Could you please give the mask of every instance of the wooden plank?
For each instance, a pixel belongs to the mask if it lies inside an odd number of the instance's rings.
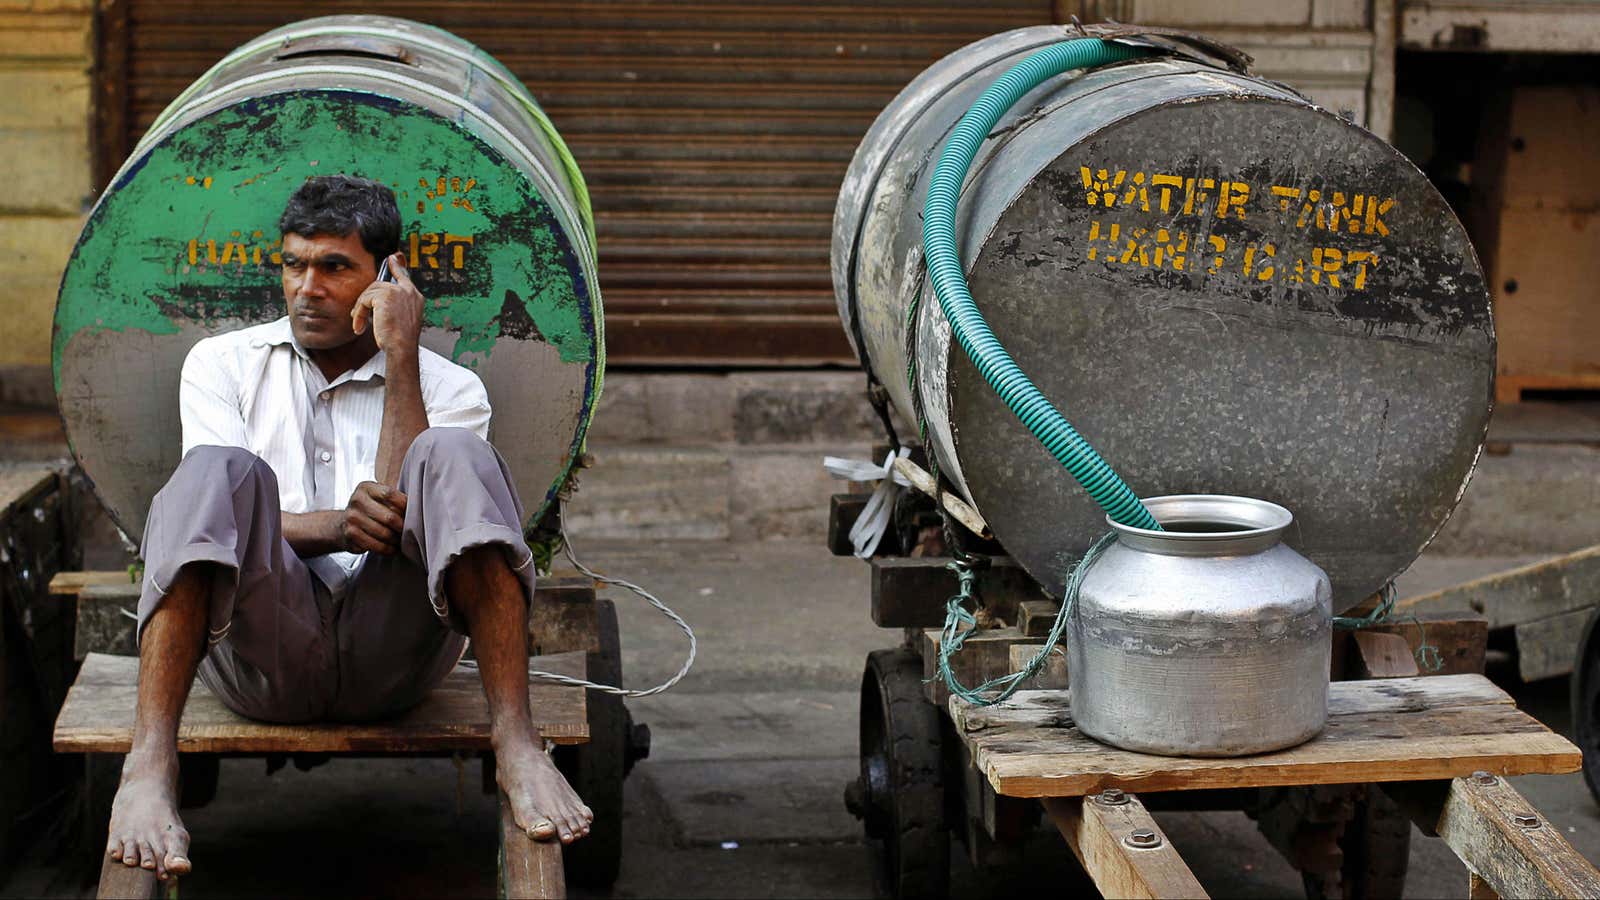
[[[179,752],[395,752],[490,749],[488,710],[477,671],[458,666],[420,705],[393,719],[367,723],[324,723],[284,725],[249,720],[230,712],[202,683],[195,682],[178,734]],[[124,753],[130,748],[136,693],[138,658],[89,654],[55,724],[54,747],[57,752]],[[542,737],[559,744],[585,743],[589,737],[585,690],[534,680],[528,689],[535,723]],[[545,671],[581,677],[585,674],[584,653],[574,652],[532,659],[530,664]]]
[[[1526,682],[1569,674],[1573,670],[1584,626],[1595,610],[1591,607],[1561,614],[1537,621],[1518,625],[1514,628],[1520,675]]]
[[[830,506],[827,530],[827,545],[831,553],[836,556],[854,556],[854,547],[849,537],[849,532],[854,526],[871,495],[867,494],[835,494],[830,497]],[[888,550],[894,545],[892,529],[880,541],[880,550]]]
[[[1471,616],[1458,613],[1425,612],[1415,614],[1415,622],[1410,614],[1397,621],[1371,627],[1367,631],[1398,635],[1405,640],[1414,660],[1421,645],[1425,642],[1437,650],[1441,667],[1437,670],[1429,670],[1423,674],[1432,675],[1480,674],[1484,671],[1488,628],[1487,620],[1479,616]]]
[[[1425,675],[1475,674],[1484,672],[1488,631],[1487,619],[1473,614],[1445,612],[1424,612],[1416,614],[1408,613],[1390,622],[1361,629],[1359,633],[1376,633],[1396,635],[1403,640],[1412,659],[1417,660]],[[1333,635],[1333,679],[1338,680],[1358,680],[1352,660],[1355,653],[1352,631],[1336,629]],[[1425,642],[1431,651],[1426,657],[1418,657],[1418,651]],[[1439,669],[1429,667],[1430,661],[1437,661]]]
[[[938,491],[932,475],[909,458],[897,458],[894,462],[894,469],[911,482],[912,486],[931,497],[937,497],[949,514],[975,534],[986,538],[992,536],[982,516],[953,491]]]
[[[574,651],[595,652],[600,651],[595,605],[596,581],[574,570],[554,570],[547,575],[538,578],[529,613],[529,653],[536,656]]]
[[[52,578],[49,585],[49,594],[64,601],[75,601],[82,590],[89,585],[129,585],[136,597],[139,585],[125,570],[114,570],[112,571],[65,571],[56,573]]]
[[[953,698],[948,705],[961,737],[972,746],[974,759],[999,794],[1010,796],[1078,796],[1108,787],[1145,791],[1351,783],[1373,780],[1403,781],[1451,778],[1481,769],[1501,774],[1564,773],[1578,770],[1582,754],[1567,740],[1516,709],[1510,697],[1480,675],[1457,675],[1333,683],[1330,690],[1330,716],[1327,728],[1315,739],[1289,750],[1236,758],[1163,757],[1112,748],[1086,737],[1074,726],[1067,695],[1059,691],[1026,691],[995,707],[977,708]]]
[[[1030,600],[1018,603],[1017,625],[1025,636],[1034,637],[1046,637],[1053,627],[1060,609],[1060,603],[1053,600]]]
[[[1474,873],[1499,896],[1523,898],[1600,897],[1600,873],[1503,778],[1458,777],[1452,782],[1436,831]]]
[[[537,841],[532,839],[516,824],[509,800],[502,790],[499,794],[499,895],[504,898],[528,898],[539,900],[564,898],[566,894],[561,844],[557,840]]]
[[[1021,690],[1065,690],[1069,687],[1066,648],[1062,642],[1055,647],[1035,675],[1025,681]],[[1022,671],[1038,651],[1040,644],[1012,644],[1009,649],[1009,667],[1011,671]]]
[[[138,653],[136,612],[140,593],[139,586],[128,584],[124,573],[121,583],[85,584],[77,594],[77,619],[73,639],[74,659],[83,660],[91,653],[136,657]]]
[[[1045,810],[1104,897],[1133,898],[1200,898],[1209,896],[1137,797],[1117,792],[1112,795],[1097,795],[1085,798],[1047,798],[1042,801]]]
[[[1008,675],[1015,671],[1011,664],[1011,648],[1017,644],[1032,646],[1041,643],[1038,639],[1025,638],[1014,626],[981,630],[968,635],[960,651],[950,658],[950,669],[962,685],[972,689],[989,680]],[[921,648],[924,666],[924,692],[929,702],[944,708],[950,697],[949,689],[938,671],[938,657],[942,631],[928,630],[923,633]]]
[[[95,897],[105,900],[155,900],[163,895],[163,886],[153,870],[146,870],[140,867],[131,867],[102,853],[102,867]],[[166,896],[177,897],[177,878],[168,883],[170,892]]]
[[[1404,638],[1396,634],[1362,630],[1354,632],[1350,639],[1350,670],[1352,679],[1366,679],[1416,676],[1421,674],[1410,647]]]
[[[957,591],[958,579],[947,567],[948,557],[884,557],[871,560],[871,598],[873,622],[881,627],[906,628],[937,628],[943,626],[947,599]],[[988,565],[976,570],[976,589],[985,606],[1007,624],[1015,624],[1018,604],[1026,601],[1048,599],[1036,582],[1010,557],[994,557]]]
[[[0,471],[0,518],[8,517],[16,511],[31,503],[38,496],[56,485],[57,476],[54,470],[44,467],[29,466],[12,470]]]
[[[1531,622],[1557,614],[1595,605],[1600,599],[1600,544],[1577,551],[1491,575],[1442,590],[1398,600],[1396,607],[1399,613],[1448,611],[1470,609],[1486,618],[1491,629]]]

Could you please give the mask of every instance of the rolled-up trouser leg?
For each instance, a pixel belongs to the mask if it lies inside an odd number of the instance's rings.
[[[508,468],[492,446],[466,429],[432,428],[417,437],[406,455],[397,488],[408,497],[400,553],[389,557],[368,553],[339,612],[336,627],[341,678],[338,698],[331,716],[347,720],[387,716],[416,704],[454,668],[466,645],[466,622],[447,600],[444,581],[447,567],[467,549],[488,544],[503,546],[508,564],[523,583],[523,603],[533,596],[534,578],[533,558],[520,532],[523,514]]]
[[[328,618],[325,599],[319,603],[310,572],[283,537],[277,481],[269,465],[241,448],[201,446],[190,451],[152,502],[142,548],[146,566],[137,615],[140,636],[183,566],[193,563],[217,564],[210,588],[207,654],[199,666],[199,678],[231,709],[248,717],[281,722],[307,721],[321,716],[330,700],[335,679],[331,649],[325,637]]]

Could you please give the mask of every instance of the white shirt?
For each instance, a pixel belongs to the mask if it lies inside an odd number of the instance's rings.
[[[375,479],[376,455],[383,415],[385,355],[381,350],[363,365],[329,382],[294,336],[288,318],[203,339],[190,350],[181,372],[180,399],[183,453],[202,445],[241,447],[262,458],[278,477],[281,511],[291,513],[344,508],[358,483]],[[424,348],[419,348],[420,386],[429,427],[465,427],[487,440],[491,411],[485,389],[476,374]],[[341,596],[363,555],[339,552],[306,560],[336,597]]]

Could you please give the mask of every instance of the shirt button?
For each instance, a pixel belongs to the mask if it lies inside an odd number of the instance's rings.
[[[320,453],[320,459],[324,462],[329,462],[332,456],[331,452],[325,450]]]
[[[320,399],[326,401],[331,398],[331,391],[322,391],[319,395]]]

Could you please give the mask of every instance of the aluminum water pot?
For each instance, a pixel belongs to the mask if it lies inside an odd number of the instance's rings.
[[[1165,530],[1159,532],[1112,524],[1118,537],[1084,576],[1067,635],[1074,721],[1086,735],[1121,748],[1164,755],[1233,756],[1283,749],[1313,738],[1326,723],[1331,645],[1331,588],[1325,572],[1281,541],[1294,516],[1282,506],[1241,496],[1178,495],[1149,499],[1144,502]]]

